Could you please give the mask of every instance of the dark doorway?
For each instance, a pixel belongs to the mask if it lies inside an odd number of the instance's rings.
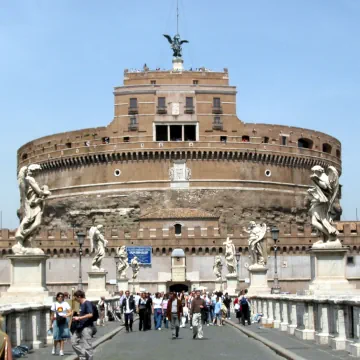
[[[169,287],[170,292],[180,292],[184,291],[187,292],[188,290],[188,286],[184,284],[174,284]]]
[[[168,141],[168,134],[167,125],[156,125],[156,141]]]
[[[170,125],[170,141],[182,141],[182,126],[180,125]]]

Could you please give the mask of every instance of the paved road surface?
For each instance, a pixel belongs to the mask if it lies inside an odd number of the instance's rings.
[[[231,360],[279,360],[283,359],[258,341],[250,339],[238,331],[228,325],[221,327],[214,326],[204,327],[204,339],[198,340],[192,340],[192,331],[188,328],[180,329],[180,337],[174,341],[171,337],[171,330],[162,329],[161,331],[152,330],[144,333],[137,330],[137,323],[134,323],[135,332],[129,333],[122,332],[96,349],[95,359],[108,360],[126,359],[137,360],[185,360],[189,359],[193,360],[197,359],[214,360],[224,359]]]

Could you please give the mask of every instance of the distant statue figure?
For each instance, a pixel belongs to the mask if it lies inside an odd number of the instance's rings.
[[[126,278],[126,272],[129,267],[128,259],[128,255],[126,250],[126,246],[122,246],[117,248],[117,254],[119,257],[119,262],[117,270],[120,278]]]
[[[237,273],[237,265],[235,256],[236,250],[235,252],[235,247],[232,241],[228,236],[226,242],[222,243],[226,246],[225,253],[225,259],[228,272],[228,275],[236,275]]]
[[[103,259],[105,256],[105,249],[107,245],[108,241],[104,238],[103,231],[103,225],[99,225],[95,226],[92,226],[89,231],[89,235],[91,248],[91,253],[95,251],[95,255],[92,261],[92,265],[91,269],[94,271],[105,271],[103,270],[105,269],[101,268],[101,263]]]
[[[36,254],[41,255],[45,253],[40,249],[31,247],[31,239],[36,233],[41,224],[43,212],[44,212],[45,200],[51,193],[46,185],[40,187],[33,176],[34,171],[42,169],[39,164],[32,164],[31,165],[22,167],[18,174],[18,182],[20,193],[20,210],[19,208],[20,225],[16,232],[15,236],[17,243],[12,248],[14,254],[19,255],[23,254],[30,255]]]
[[[132,276],[133,280],[137,279],[140,268],[140,264],[137,257],[135,256],[134,256],[131,261],[130,264],[132,268],[133,274]]]
[[[185,40],[181,40],[181,39],[179,34],[176,34],[172,40],[171,36],[164,34],[163,36],[168,40],[171,45],[171,47],[173,51],[173,57],[177,58],[181,58],[182,56],[182,46],[180,46],[184,43],[189,43],[189,41]]]
[[[311,197],[311,203],[309,211],[312,225],[320,231],[324,239],[314,243],[313,247],[342,247],[341,243],[337,238],[338,232],[336,228],[333,224],[333,206],[339,192],[339,174],[335,167],[329,166],[326,171],[326,173],[321,166],[317,165],[311,168],[312,173],[310,177],[314,184],[314,186],[307,191]]]
[[[243,228],[244,231],[249,234],[248,245],[249,243],[249,251],[252,260],[252,264],[249,269],[257,267],[265,267],[267,262],[267,243],[265,237],[266,232],[267,228],[266,224],[257,224],[251,220],[248,229]]]
[[[223,265],[221,259],[221,258],[218,254],[215,258],[214,264],[213,267],[213,271],[216,277],[217,282],[218,281],[222,280],[222,269]]]

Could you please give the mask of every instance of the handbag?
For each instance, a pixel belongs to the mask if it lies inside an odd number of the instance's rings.
[[[56,319],[57,325],[64,325],[66,322],[66,318],[58,314],[58,312],[56,312]]]

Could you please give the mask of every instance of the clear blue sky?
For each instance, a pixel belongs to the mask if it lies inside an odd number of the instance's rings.
[[[360,57],[360,0],[223,0],[180,0],[181,15],[180,34],[191,42],[184,49],[185,66],[205,66],[216,71],[228,66],[232,84],[238,87],[238,116],[245,122],[284,124],[320,130],[336,137],[342,142],[343,154],[343,220],[355,219],[355,210],[360,204],[360,196],[357,190],[359,177]],[[15,228],[18,224],[16,213],[19,201],[16,177],[16,152],[18,147],[31,140],[48,134],[108,124],[113,118],[113,86],[122,85],[123,68],[141,68],[145,62],[152,68],[171,68],[171,54],[167,41],[162,37],[163,33],[175,34],[175,0],[105,0],[1,0],[0,5],[0,40],[1,52],[0,63],[1,175],[0,208],[3,213],[3,227]]]

